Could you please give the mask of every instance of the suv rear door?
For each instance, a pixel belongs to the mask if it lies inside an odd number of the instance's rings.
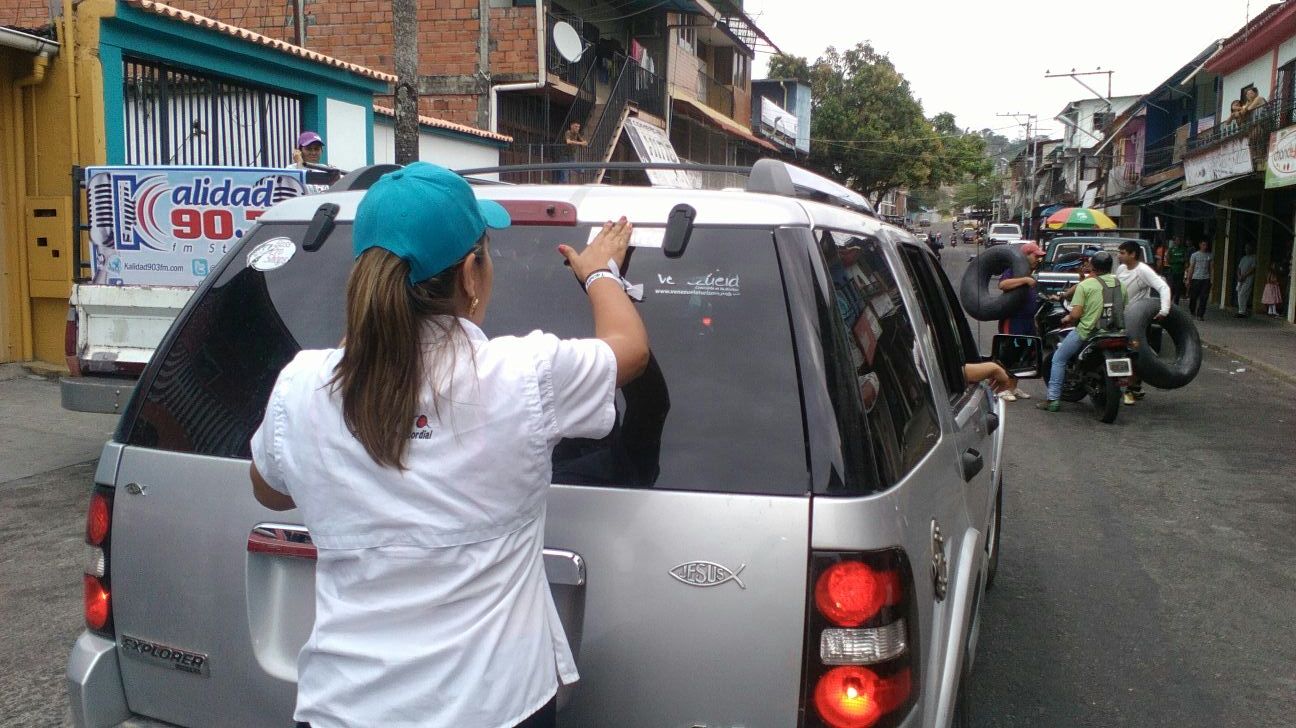
[[[562,725],[675,726],[796,725],[803,640],[810,498],[799,389],[786,303],[770,228],[696,228],[685,256],[674,261],[648,246],[634,250],[627,277],[645,286],[643,313],[654,354],[648,373],[618,393],[618,426],[601,441],[566,441],[556,449],[545,546],[577,553],[586,565],[578,662],[582,677],[560,715]],[[587,239],[588,229],[515,228],[492,234],[496,282],[486,328],[490,335],[521,334],[539,327],[565,337],[588,336],[588,302],[568,271],[556,263],[553,250],[558,242]]]
[[[556,451],[546,539],[555,594],[583,679],[562,696],[564,725],[788,725],[796,723],[804,623],[809,505],[805,444],[787,311],[770,229],[697,229],[685,258],[670,261],[657,249],[637,248],[628,275],[648,289],[641,308],[653,339],[654,369],[618,394],[618,425],[604,441],[564,441]],[[272,514],[254,502],[247,477],[248,444],[279,369],[301,348],[335,347],[343,329],[343,293],[350,266],[350,225],[343,223],[316,253],[299,249],[283,267],[262,272],[244,266],[253,245],[279,236],[300,242],[305,224],[263,224],[187,308],[150,367],[117,435],[124,448],[114,512],[113,595],[117,635],[206,655],[204,674],[192,674],[124,650],[121,665],[131,711],[183,725],[285,725],[292,713],[297,653],[313,622],[313,553],[295,512]],[[496,283],[485,329],[493,336],[542,328],[562,336],[588,336],[588,302],[554,252],[556,243],[584,241],[589,227],[517,227],[491,234]]]

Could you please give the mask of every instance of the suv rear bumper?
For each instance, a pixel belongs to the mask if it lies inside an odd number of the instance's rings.
[[[126,701],[118,664],[115,643],[110,640],[83,630],[70,652],[66,674],[69,701],[74,725],[78,728],[108,728],[119,725],[131,717]]]
[[[63,408],[72,411],[114,414],[118,414],[124,409],[134,390],[137,380],[126,378],[83,376],[60,378],[61,402]]]

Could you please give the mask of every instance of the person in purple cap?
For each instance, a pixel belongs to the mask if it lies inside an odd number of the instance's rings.
[[[346,287],[345,338],[339,348],[301,352],[279,373],[261,424],[251,441],[253,494],[273,511],[296,508],[317,549],[312,633],[299,653],[295,722],[315,727],[546,728],[555,725],[557,688],[578,680],[577,668],[546,579],[542,548],[554,447],[565,438],[604,438],[616,423],[615,390],[637,378],[649,364],[647,333],[617,271],[623,267],[633,227],[624,219],[607,223],[582,251],[560,245],[552,266],[565,259],[588,300],[593,318],[593,336],[570,340],[536,331],[528,335],[488,337],[481,328],[491,301],[493,274],[488,230],[509,227],[510,215],[498,202],[478,198],[465,179],[442,167],[419,162],[380,177],[359,202],[351,232],[355,264]]]
[[[296,149],[293,154],[294,168],[304,168],[306,164],[320,164],[324,145],[322,138],[316,132],[308,130],[302,132],[297,139]]]

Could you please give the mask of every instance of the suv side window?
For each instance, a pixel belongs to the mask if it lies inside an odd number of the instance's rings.
[[[963,363],[968,361],[956,323],[962,316],[961,309],[952,306],[945,293],[945,287],[940,279],[943,274],[935,268],[931,256],[917,246],[899,245],[900,251],[910,276],[914,283],[920,309],[935,346],[938,360],[934,365],[941,373],[952,403],[958,401],[969,388],[963,373]]]
[[[867,426],[842,427],[843,438],[859,437],[865,432],[882,481],[888,485],[899,481],[940,439],[940,428],[930,384],[922,366],[923,356],[896,277],[889,265],[877,239],[820,230],[819,245],[833,290],[831,305],[836,312],[834,338],[850,342],[836,365],[853,374],[859,404],[835,402],[841,420],[844,414],[859,410]],[[845,445],[848,457],[852,446]]]
[[[283,268],[262,272],[246,266],[246,253],[258,243],[274,238],[302,239],[307,223],[262,224],[228,253],[209,284],[200,287],[156,351],[120,421],[116,439],[131,445],[221,457],[250,457],[249,439],[261,421],[269,395],[280,370],[302,349],[336,346],[344,327],[345,283],[352,266],[350,224],[340,224],[318,252],[298,251]]]

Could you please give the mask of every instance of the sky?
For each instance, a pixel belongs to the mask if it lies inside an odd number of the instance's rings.
[[[829,45],[842,49],[866,40],[888,55],[899,72],[905,76],[928,117],[944,111],[954,112],[960,127],[977,130],[989,127],[1010,138],[1022,138],[1025,132],[1012,118],[998,117],[1000,113],[1037,114],[1042,132],[1059,137],[1063,126],[1052,119],[1070,101],[1094,96],[1072,78],[1045,78],[1045,72],[1112,70],[1112,95],[1142,95],[1167,78],[1215,40],[1230,36],[1271,3],[1265,0],[1212,0],[1208,3],[1189,3],[1182,0],[939,0],[745,0],[744,9],[784,52],[808,57],[812,63]],[[1105,94],[1108,76],[1088,76],[1081,79]],[[758,54],[753,77],[763,78],[769,54]]]

